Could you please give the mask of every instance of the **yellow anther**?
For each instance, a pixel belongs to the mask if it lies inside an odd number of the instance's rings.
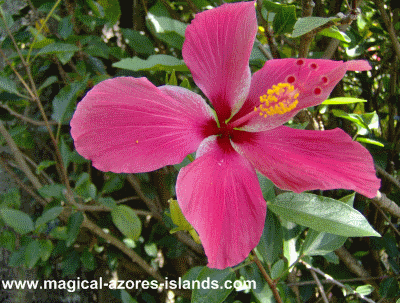
[[[278,83],[277,85],[273,85],[272,88],[267,90],[267,94],[261,95],[259,98],[261,104],[257,107],[254,108],[254,111],[260,111],[259,115],[266,117],[278,114],[282,115],[293,110],[297,106],[298,102],[297,97],[298,99],[299,94],[293,85],[286,83]]]

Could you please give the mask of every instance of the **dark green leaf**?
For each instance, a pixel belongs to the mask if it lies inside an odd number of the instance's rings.
[[[62,267],[62,274],[64,277],[66,276],[75,274],[76,272],[80,267],[81,266],[80,261],[80,257],[78,252],[74,250],[73,250],[64,258],[61,265]]]
[[[14,251],[16,247],[16,238],[15,233],[9,230],[3,230],[0,235],[0,247],[3,247],[10,251]]]
[[[288,220],[304,226],[310,227],[318,231],[331,233],[348,237],[376,236],[380,236],[369,224],[365,217],[356,210],[344,203],[330,198],[304,193],[300,194],[290,193],[283,193],[268,204],[268,208],[275,213]]]
[[[66,190],[65,186],[61,184],[51,184],[49,185],[45,185],[41,188],[38,191],[41,196],[45,198],[49,198],[53,197],[59,199],[57,200],[62,200],[65,198],[63,194],[64,190]]]
[[[86,247],[84,251],[82,252],[80,260],[85,268],[90,271],[94,270],[96,267],[96,263],[94,255],[90,252],[89,251],[87,247]]]
[[[130,296],[130,294],[124,289],[122,289],[121,292],[121,297],[122,303],[138,303],[137,300],[136,300]]]
[[[48,238],[47,240],[43,239],[39,241],[40,246],[39,253],[41,260],[45,262],[46,261],[49,259],[51,254],[53,250],[53,243]]]
[[[286,264],[284,260],[281,259],[274,263],[271,269],[271,277],[272,279],[276,279],[280,277],[285,271],[287,268]]]
[[[200,287],[196,287],[192,292],[192,303],[222,303],[228,296],[233,290],[233,288],[229,289],[224,287],[223,286],[226,281],[235,281],[235,276],[234,272],[230,267],[224,270],[212,269],[205,266],[200,272],[197,278],[200,284]],[[218,281],[218,285],[211,284],[212,280]]]
[[[392,277],[385,279],[380,283],[379,292],[380,296],[386,298],[392,298],[398,296],[400,291],[399,290],[399,284],[395,277]]]
[[[101,191],[102,193],[107,194],[108,194],[121,189],[123,187],[125,180],[125,176],[120,174],[106,173],[107,178],[108,178],[103,187]]]
[[[25,263],[28,268],[32,269],[40,258],[40,244],[38,240],[33,240],[35,241],[30,242],[26,248],[25,253]]]
[[[90,76],[87,76],[84,80],[70,84],[62,88],[58,94],[55,97],[52,102],[53,112],[51,118],[61,124],[68,124],[74,110],[75,104],[78,94],[86,88],[86,84]]]
[[[63,207],[59,206],[57,206],[49,209],[43,212],[43,214],[36,220],[35,224],[35,228],[37,228],[42,225],[46,224],[46,223],[51,221],[55,219],[60,215],[63,210]]]
[[[104,11],[106,19],[109,21],[110,25],[114,25],[119,19],[121,15],[121,11],[120,6],[118,1],[112,0],[98,0],[98,2],[102,7]]]
[[[14,94],[19,95],[19,92],[17,88],[16,83],[12,80],[8,78],[1,76],[0,77],[0,90],[3,90]]]
[[[0,199],[0,207],[17,208],[20,206],[21,202],[21,197],[20,192],[18,188],[9,188],[5,193],[1,194]]]
[[[79,48],[75,45],[67,43],[54,43],[46,46],[41,49],[40,50],[37,54],[38,55],[58,54],[63,53],[70,52],[75,53],[73,52],[79,51]]]
[[[13,209],[5,208],[1,208],[0,210],[0,214],[5,223],[11,227],[18,233],[22,235],[33,231],[34,229],[34,224],[31,218],[25,213],[21,211]]]
[[[141,234],[142,226],[141,222],[139,218],[136,214],[133,209],[125,205],[120,205],[112,210],[111,214],[113,222],[120,231],[127,237],[133,240],[137,240]]]
[[[257,247],[257,250],[261,255],[265,262],[269,263],[271,265],[277,261],[282,253],[283,234],[282,232],[281,225],[279,220],[274,213],[267,211],[267,214],[263,232],[259,243]]]
[[[72,15],[69,15],[69,16],[62,18],[58,25],[58,32],[63,39],[67,39],[69,36],[73,34],[73,30]]]
[[[121,29],[122,32],[126,42],[132,49],[141,54],[144,54],[149,55],[154,54],[154,46],[152,42],[147,36],[141,34],[139,33],[141,32],[130,29]]]
[[[113,208],[117,207],[117,203],[115,201],[112,197],[100,197],[98,200],[99,203],[103,204],[103,205],[112,209],[115,209]]]
[[[67,238],[65,243],[67,247],[71,246],[75,241],[80,231],[80,227],[84,219],[84,215],[80,212],[76,212],[69,217],[67,228]]]

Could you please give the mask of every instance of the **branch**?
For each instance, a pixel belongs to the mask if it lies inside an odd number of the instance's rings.
[[[400,44],[392,23],[389,16],[386,12],[384,7],[384,3],[380,0],[374,0],[375,3],[380,13],[385,24],[396,55],[400,61]]]
[[[105,232],[97,225],[91,221],[84,215],[84,220],[81,226],[88,228],[92,232],[105,240],[117,248],[130,258],[132,262],[136,263],[142,268],[150,275],[158,281],[160,282],[164,282],[164,278],[161,275],[156,269],[151,266],[143,259],[133,250],[128,247],[121,241],[115,237]]]
[[[11,114],[17,118],[18,118],[26,122],[30,123],[34,125],[40,126],[44,126],[46,125],[44,121],[37,121],[35,120],[20,114],[9,107],[5,104],[1,104],[0,102],[0,107],[5,109]],[[49,121],[49,124],[57,124],[57,122],[53,121]]]
[[[271,279],[258,258],[253,249],[251,253],[252,255],[254,260],[261,274],[265,280],[268,284],[270,288],[277,303],[283,303],[278,291],[276,285],[272,279]]]
[[[317,285],[323,301],[326,303],[329,303],[329,301],[326,295],[323,287],[314,269],[309,269],[310,272]]]
[[[302,260],[300,260],[301,263],[306,266],[307,269],[311,270],[311,272],[314,271],[319,274],[322,275],[325,279],[330,281],[338,286],[342,288],[347,289],[347,287],[332,277],[321,271],[320,269],[316,268]],[[366,301],[366,302],[373,303],[377,303],[372,300],[366,297],[365,296],[354,291],[353,290],[353,294]]]
[[[393,201],[388,198],[387,197],[385,194],[378,191],[377,196],[371,200],[384,210],[388,212],[392,215],[397,216],[395,217],[400,218],[400,207]]]
[[[375,165],[375,167],[378,173],[384,177],[399,188],[400,188],[400,181],[398,180],[393,176],[387,172],[381,167],[379,165]]]
[[[311,42],[315,35],[312,30],[312,32],[309,32],[302,36],[300,40],[299,55],[300,59],[302,57],[306,58],[308,55],[309,50]],[[302,17],[308,17],[312,16],[313,10],[313,6],[314,8],[315,4],[312,0],[302,0]]]

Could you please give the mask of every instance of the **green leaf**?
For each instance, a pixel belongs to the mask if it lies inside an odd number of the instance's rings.
[[[292,32],[294,25],[295,24],[297,19],[296,14],[296,6],[294,5],[281,5],[281,9],[277,12],[273,20],[273,24],[274,34],[277,35],[285,33],[289,33]]]
[[[96,197],[97,190],[95,186],[90,180],[90,175],[85,172],[81,173],[81,174],[76,182],[74,190],[77,194],[88,200],[95,199]]]
[[[367,102],[367,100],[357,98],[349,97],[336,97],[338,98],[334,98],[326,100],[321,104],[329,105],[346,104],[358,103],[363,102]]]
[[[271,277],[272,279],[276,279],[280,277],[285,271],[287,269],[286,264],[284,260],[280,259],[274,264],[273,265],[271,269]]]
[[[261,237],[260,241],[256,249],[261,255],[265,262],[271,265],[277,261],[282,253],[283,234],[282,232],[281,225],[279,220],[274,213],[268,211],[266,217],[263,233]]]
[[[47,78],[38,89],[39,94],[44,88],[45,88],[58,81],[58,78],[55,76],[51,76]]]
[[[0,235],[0,247],[3,247],[10,251],[14,251],[16,247],[16,236],[14,232],[9,230],[3,230]]]
[[[305,17],[303,18],[299,18],[296,23],[295,22],[294,29],[292,35],[293,38],[299,37],[321,26],[322,26],[331,21],[339,21],[340,19],[341,18],[333,17],[326,18],[320,17]]]
[[[80,212],[76,212],[69,217],[67,228],[67,236],[66,241],[65,243],[67,247],[71,246],[76,240],[76,239],[79,234],[81,225],[84,220],[84,215]]]
[[[123,59],[120,61],[112,64],[113,67],[115,67],[135,71],[141,71],[139,70],[148,71],[174,71],[172,70],[181,71],[189,71],[184,62],[172,56],[159,54],[161,55],[151,55],[148,59],[144,60],[138,57],[128,58]]]
[[[379,126],[379,118],[376,112],[375,111],[370,113],[360,114],[349,114],[341,110],[332,109],[332,114],[336,116],[336,117],[340,117],[346,119],[355,123],[358,129],[357,134],[361,135],[365,135],[372,131],[370,130],[372,129],[377,129]]]
[[[96,261],[94,255],[89,251],[87,247],[86,246],[83,252],[82,252],[80,260],[85,268],[90,271],[94,270],[96,267]]]
[[[395,277],[391,277],[386,279],[385,279],[380,283],[379,288],[379,294],[384,298],[392,298],[398,296],[399,292],[399,284]]]
[[[172,220],[174,224],[178,226],[179,230],[187,230],[194,229],[186,219],[183,214],[176,200],[171,199],[169,200],[170,206],[170,211]]]
[[[234,289],[233,286],[231,289],[223,287],[224,283],[227,281],[235,281],[235,276],[234,272],[230,267],[224,270],[212,269],[205,266],[200,272],[197,278],[201,286],[192,290],[192,303],[222,303]],[[213,286],[210,282],[214,280],[218,281],[218,285]]]
[[[177,78],[176,77],[175,70],[173,70],[168,81],[169,82],[165,84],[177,86],[178,84]]]
[[[343,202],[352,207],[353,207],[355,196],[355,192],[351,194],[350,194],[339,199],[339,201]]]
[[[63,211],[63,207],[59,206],[57,206],[49,209],[43,212],[43,214],[37,219],[35,223],[35,227],[36,229],[40,226],[45,224],[57,218],[61,213]]]
[[[335,26],[331,26],[333,27],[323,29],[323,30],[318,33],[318,34],[333,38],[343,42],[350,43],[351,41],[350,37],[348,36],[343,32],[339,31],[339,29]]]
[[[61,19],[61,20],[58,25],[58,32],[60,35],[64,40],[68,38],[69,36],[73,34],[73,30],[72,15],[70,15]]]
[[[53,112],[51,118],[61,124],[68,124],[72,116],[74,110],[75,104],[78,94],[82,92],[86,87],[87,82],[89,78],[89,74],[84,80],[78,82],[72,83],[62,88],[60,91],[55,97],[52,102]]]
[[[116,226],[121,232],[123,234],[127,237],[133,240],[137,240],[141,234],[142,226],[141,222],[139,218],[133,209],[125,205],[120,205],[112,210],[111,214],[113,222]]]
[[[367,296],[371,294],[374,290],[374,287],[372,285],[366,284],[368,285],[362,285],[357,287],[355,291],[356,292],[362,295]]]
[[[263,175],[257,172],[257,175],[258,179],[263,195],[264,199],[267,201],[269,201],[275,198],[275,188],[273,182],[268,179]]]
[[[63,260],[61,264],[62,270],[62,276],[64,277],[66,276],[75,274],[76,272],[80,267],[81,266],[80,261],[80,257],[78,252],[74,250],[72,250]]]
[[[257,300],[255,302],[264,303],[275,303],[272,291],[266,282],[261,275],[260,272],[255,263],[253,263],[248,266],[243,267],[239,269],[240,274],[247,280],[255,281],[255,287],[251,287],[251,291]]]
[[[40,162],[37,167],[36,170],[36,174],[39,174],[45,169],[56,164],[56,161],[50,160],[45,160],[41,162]]]
[[[98,202],[105,206],[110,208],[113,209],[116,207],[117,207],[117,203],[115,201],[112,197],[100,197],[98,200]]]
[[[10,188],[4,193],[0,195],[0,207],[17,208],[20,206],[21,202],[21,197],[20,192],[18,188]]]
[[[300,194],[290,193],[283,193],[268,204],[268,208],[275,213],[288,220],[304,226],[310,227],[318,231],[331,233],[348,237],[355,237],[372,236],[381,237],[369,224],[363,215],[356,210],[344,203],[327,197],[318,196],[311,194],[304,193]]]
[[[17,88],[16,83],[12,80],[8,78],[1,76],[0,77],[0,90],[3,90],[17,95],[21,95],[20,94]]]
[[[73,53],[79,51],[79,47],[78,47],[75,45],[67,43],[52,43],[40,49],[40,51],[36,54],[39,55],[59,54],[62,53],[71,52]]]
[[[115,24],[119,19],[121,15],[121,11],[120,6],[118,1],[112,0],[98,0],[98,2],[102,7],[104,11],[106,19],[108,20],[111,26]]]
[[[62,160],[63,162],[64,169],[67,169],[70,162],[70,157],[71,151],[65,141],[63,137],[62,138],[61,136],[59,145]]]
[[[312,229],[309,229],[306,237],[302,246],[302,254],[310,256],[320,255],[324,255],[335,250],[339,248],[344,244],[348,237],[340,236],[323,232],[319,232]]]
[[[103,187],[101,191],[102,193],[107,194],[120,190],[123,186],[125,181],[125,176],[120,174],[108,173],[106,173],[106,178],[108,178]]]
[[[191,90],[191,86],[189,80],[185,77],[182,81],[180,85],[181,87]]]
[[[31,134],[28,130],[27,126],[17,125],[10,130],[10,134],[13,138],[14,139],[16,144],[21,148],[26,149],[32,149],[35,145],[34,146],[33,138]]]
[[[7,208],[1,208],[0,210],[0,214],[6,224],[13,228],[16,232],[22,235],[26,234],[33,231],[34,229],[34,224],[31,218],[25,213],[21,211]]]
[[[357,136],[356,141],[375,145],[382,147],[386,146],[380,142],[376,140],[370,139],[368,138],[358,137]]]
[[[52,240],[46,239],[48,240],[43,239],[38,241],[40,245],[39,252],[40,257],[43,262],[47,261],[50,257],[53,250],[53,245],[51,241]]]
[[[124,29],[122,28],[121,30],[125,39],[126,43],[135,51],[141,54],[144,54],[149,55],[154,54],[154,46],[152,42],[147,36],[140,34],[140,32],[132,29]]]
[[[136,300],[130,296],[130,294],[124,289],[122,289],[121,292],[121,297],[122,303],[138,303],[137,300]]]
[[[39,260],[40,258],[40,252],[39,254],[40,248],[40,244],[38,240],[34,240],[27,245],[25,252],[25,263],[28,268],[32,269]]]
[[[49,185],[45,185],[39,189],[38,190],[39,194],[44,198],[51,198],[53,197],[58,199],[59,200],[64,200],[65,198],[63,194],[64,190],[66,190],[65,186],[61,184],[51,184]]]

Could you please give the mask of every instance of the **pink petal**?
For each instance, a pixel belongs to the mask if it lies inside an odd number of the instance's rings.
[[[266,203],[263,198],[255,171],[249,162],[232,149],[229,141],[212,136],[204,140],[199,149],[200,157],[180,171],[177,180],[176,189],[178,202],[186,218],[198,232],[208,258],[208,267],[222,269],[235,265],[243,261],[258,243],[262,234],[266,212]]]
[[[191,24],[187,28],[185,34],[185,40],[182,51],[183,58],[193,75],[194,81],[209,99],[213,105],[221,122],[239,110],[248,94],[251,76],[249,66],[249,60],[257,29],[254,1],[238,3],[225,4],[217,8],[197,14]]]
[[[151,171],[167,165],[180,163],[186,155],[196,150],[201,142],[215,126],[215,122],[210,109],[199,95],[183,88],[168,86],[157,88],[145,78],[121,77],[101,82],[91,90],[87,94],[78,105],[71,122],[71,134],[74,140],[77,151],[84,157],[93,161],[93,166],[102,171],[107,171],[131,173]]]
[[[373,160],[367,149],[357,142],[352,141],[351,137],[340,129],[324,131],[313,131],[293,129],[283,126],[273,130],[257,133],[242,132],[234,137],[234,148],[246,157],[253,164],[255,168],[267,177],[276,185],[282,189],[298,192],[319,189],[323,190],[340,188],[354,190],[370,198],[375,197],[380,186],[380,180],[376,177]]]
[[[367,61],[362,60],[345,62],[319,59],[277,59],[267,61],[262,69],[253,74],[248,98],[237,115],[231,120],[234,124],[234,119],[242,117],[254,111],[254,107],[260,106],[260,96],[266,94],[268,90],[279,83],[290,83],[299,93],[297,107],[291,111],[281,115],[277,114],[265,117],[261,117],[255,113],[247,116],[248,118],[240,128],[248,131],[262,131],[274,128],[281,125],[289,120],[298,113],[301,109],[320,104],[327,99],[333,89],[336,85],[344,76],[347,70],[355,70],[364,71],[371,68]],[[246,120],[246,117],[240,120]]]

